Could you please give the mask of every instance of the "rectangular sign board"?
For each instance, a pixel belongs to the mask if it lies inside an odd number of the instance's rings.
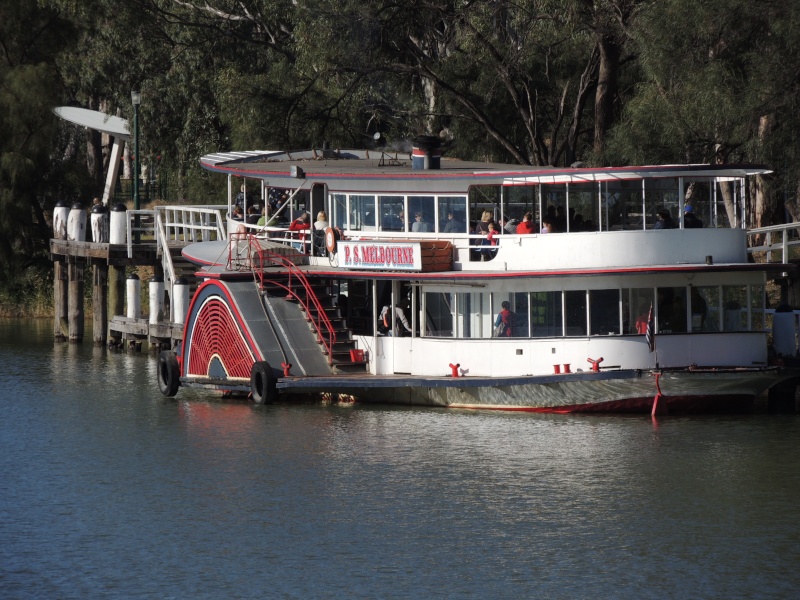
[[[385,242],[378,240],[366,240],[362,241],[338,241],[339,267],[356,269],[375,270],[410,271],[422,271],[422,256],[420,244],[413,242]]]

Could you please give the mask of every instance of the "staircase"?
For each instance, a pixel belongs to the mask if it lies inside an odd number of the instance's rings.
[[[320,350],[326,357],[334,373],[348,374],[365,373],[367,369],[367,362],[363,360],[354,360],[350,352],[356,350],[356,342],[352,337],[352,331],[346,326],[345,318],[341,313],[339,308],[334,306],[330,283],[324,280],[310,281],[309,292],[315,295],[324,314],[333,329],[334,340],[329,350],[323,342],[318,342]],[[329,333],[326,327],[324,331],[318,331],[318,324],[326,320],[320,318],[320,310],[314,302],[306,301],[304,289],[298,289],[294,291],[301,297],[300,309],[305,313],[305,318],[310,330],[316,336],[326,338]],[[288,282],[288,274],[270,274],[270,281],[264,280],[263,292],[270,296],[286,298],[286,286]]]

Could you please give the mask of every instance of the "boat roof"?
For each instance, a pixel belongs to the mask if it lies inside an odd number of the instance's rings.
[[[654,178],[684,177],[694,179],[713,178],[719,180],[739,179],[750,175],[770,173],[770,169],[760,165],[735,164],[715,165],[696,164],[610,167],[574,167],[567,168],[467,161],[441,156],[439,169],[414,169],[411,153],[385,150],[323,150],[313,149],[294,152],[272,151],[227,152],[205,155],[200,160],[201,166],[210,171],[246,178],[265,179],[265,184],[275,187],[303,187],[315,183],[326,183],[331,190],[358,190],[371,189],[412,191],[466,191],[473,185],[529,185],[563,183],[583,183]]]

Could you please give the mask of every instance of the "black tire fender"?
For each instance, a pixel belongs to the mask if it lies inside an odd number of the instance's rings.
[[[162,394],[167,397],[173,397],[176,395],[180,385],[180,370],[175,352],[167,350],[163,350],[159,355],[158,366],[157,372],[159,389]]]
[[[259,405],[271,403],[275,401],[277,393],[276,384],[276,378],[270,365],[265,361],[260,361],[253,364],[250,381],[251,393],[254,403]]]

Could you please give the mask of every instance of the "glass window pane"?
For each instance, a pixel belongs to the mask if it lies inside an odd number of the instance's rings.
[[[429,292],[425,294],[425,335],[433,337],[454,337],[454,295],[449,293]]]
[[[750,288],[750,305],[752,317],[752,331],[764,331],[767,327],[771,327],[771,322],[768,323],[764,309],[766,305],[765,290],[763,285],[752,285]]]
[[[566,332],[566,336],[585,336],[587,332],[586,297],[586,293],[583,289],[578,291],[569,291],[565,292]]]
[[[438,212],[439,224],[438,231],[445,233],[467,233],[467,201],[465,196],[457,196],[455,197],[443,196],[438,198]]]
[[[647,179],[645,184],[646,228],[651,230],[657,219],[656,214],[662,210],[668,212],[672,220],[677,225],[679,223],[678,204],[678,180],[675,178],[665,178],[663,179]]]
[[[720,325],[719,321],[720,315],[719,288],[716,286],[711,287],[693,287],[691,294],[691,324],[693,332],[706,331],[720,331]]]
[[[433,196],[421,196],[411,197],[408,197],[408,209],[410,214],[408,215],[409,231],[422,233],[435,231],[435,208]]]
[[[380,230],[385,231],[404,231],[405,222],[406,222],[404,211],[404,196],[378,196],[378,213],[380,216]]]
[[[347,220],[346,195],[342,194],[332,194],[333,210],[332,220],[333,225],[342,229],[347,229]]]
[[[569,232],[592,231],[596,231],[598,219],[597,187],[597,183],[584,183],[582,184],[570,184],[569,189]]]
[[[656,319],[657,331],[660,333],[681,333],[687,331],[686,287],[676,287],[674,288],[658,288],[657,293],[658,298]]]
[[[590,316],[591,322],[590,335],[599,335],[620,334],[619,304],[620,300],[620,291],[617,289],[609,289],[607,290],[592,290],[589,292],[590,304]]]
[[[375,207],[376,201],[375,196],[350,195],[349,199],[350,203],[350,230],[376,231]]]
[[[723,327],[724,331],[746,331],[748,327],[747,324],[747,286],[723,286],[722,291],[723,295],[722,304],[724,308]]]
[[[624,333],[631,334],[642,334],[646,333],[647,322],[651,306],[655,312],[654,300],[655,296],[653,288],[633,288],[623,290],[623,313],[625,325]]]
[[[533,292],[530,296],[530,315],[531,335],[534,337],[561,337],[563,334],[562,311],[562,303],[561,292]]]

